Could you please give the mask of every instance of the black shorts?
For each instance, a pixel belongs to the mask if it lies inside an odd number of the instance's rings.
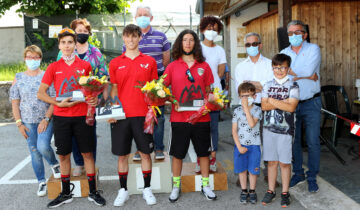
[[[94,126],[90,126],[86,124],[86,116],[76,117],[71,117],[53,116],[54,122],[53,126],[54,128],[55,145],[57,149],[56,153],[60,155],[66,155],[72,153],[72,140],[73,136],[75,137],[79,150],[82,153],[94,152],[96,147],[95,142],[95,137]]]
[[[191,139],[196,153],[198,157],[204,157],[209,156],[211,149],[210,125],[210,122],[200,122],[193,125],[188,123],[180,122],[171,122],[172,132],[172,136],[170,144],[170,150],[169,154],[179,159],[184,159],[188,151],[190,140]]]
[[[128,155],[131,151],[132,139],[134,139],[138,150],[143,153],[150,154],[154,150],[153,135],[144,133],[144,125],[145,117],[130,117],[123,120],[119,120],[115,123],[111,123],[111,130],[112,152],[115,155],[121,156]]]

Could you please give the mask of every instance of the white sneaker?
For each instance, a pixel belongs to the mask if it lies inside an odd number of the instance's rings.
[[[200,161],[198,157],[196,164],[195,171],[195,173],[200,173],[201,169],[200,168]]]
[[[208,200],[215,200],[217,197],[214,192],[210,189],[210,186],[207,186],[203,187],[202,185],[201,190],[201,191]]]
[[[145,199],[147,204],[148,205],[152,205],[156,204],[156,199],[152,192],[151,188],[149,187],[148,187],[144,189],[143,192],[143,199]]]
[[[82,172],[84,168],[84,166],[76,166],[73,171],[73,176],[76,177],[81,176]]]
[[[114,199],[114,204],[112,205],[117,206],[123,206],[125,203],[129,198],[129,196],[128,191],[127,191],[123,188],[121,188],[118,192],[118,194],[115,200]]]
[[[212,172],[216,172],[217,171],[216,158],[212,158],[210,161],[210,171]]]
[[[180,188],[176,187],[173,187],[172,191],[169,197],[169,201],[173,203],[174,202],[175,202],[179,199],[180,195]]]
[[[61,178],[60,165],[59,164],[55,164],[57,165],[53,165],[51,168],[53,173],[54,178],[58,179]]]
[[[37,196],[41,197],[46,195],[47,191],[47,186],[45,182],[40,182],[39,185],[37,193]]]

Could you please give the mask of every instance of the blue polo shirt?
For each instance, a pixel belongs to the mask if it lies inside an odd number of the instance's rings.
[[[139,43],[139,49],[142,53],[152,57],[156,60],[158,73],[163,72],[165,69],[163,65],[163,52],[168,51],[170,48],[170,44],[165,34],[150,27],[150,29],[146,34],[142,34],[142,38]],[[123,46],[123,52],[127,51],[126,50],[126,48],[124,44]]]
[[[291,49],[291,45],[280,52],[283,53],[291,57],[292,62],[291,63],[291,67],[292,69],[298,77],[308,77],[312,75],[316,72],[319,78],[316,82],[312,80],[306,79],[302,79],[295,81],[299,84],[300,95],[299,100],[305,100],[313,97],[315,94],[320,92],[320,73],[321,55],[320,48],[315,44],[309,43],[306,41],[304,41],[300,50],[298,54],[297,54]],[[292,78],[291,74],[289,77]]]

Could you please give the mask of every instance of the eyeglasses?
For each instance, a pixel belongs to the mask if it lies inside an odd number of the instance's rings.
[[[254,42],[252,43],[245,43],[245,47],[250,47],[251,46],[256,47],[262,42]]]
[[[25,59],[30,60],[38,60],[42,58],[37,56],[37,57],[26,56]]]
[[[284,72],[289,69],[287,68],[289,67],[280,66],[282,67],[273,67],[273,70],[278,71]]]
[[[67,32],[72,34],[76,34],[75,33],[72,29],[67,28],[63,28],[59,33],[60,34]]]
[[[296,35],[300,35],[306,32],[302,30],[297,30],[295,31],[288,31],[288,36],[293,36],[295,34]]]
[[[254,94],[249,94],[251,95],[240,95],[240,98],[246,98],[254,96]]]

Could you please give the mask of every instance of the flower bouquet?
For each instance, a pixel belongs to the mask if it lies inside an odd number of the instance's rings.
[[[78,79],[78,83],[80,87],[80,91],[82,92],[85,97],[85,101],[88,102],[91,98],[95,98],[96,97],[101,93],[102,93],[105,87],[108,82],[107,80],[107,76],[103,76],[100,80],[98,76],[94,76],[91,74],[88,76],[79,76]],[[95,111],[95,106],[92,106],[88,104],[88,108],[86,118],[86,123],[91,126],[93,126],[95,121],[94,116],[96,109]]]
[[[208,93],[204,100],[204,104],[197,112],[190,116],[187,120],[188,123],[194,124],[203,116],[212,111],[216,111],[224,109],[227,102],[228,103],[229,101],[224,93],[223,95],[223,91],[219,91],[219,89],[218,88],[214,88],[210,93]]]
[[[144,94],[144,99],[148,106],[148,111],[145,118],[144,127],[144,132],[149,134],[153,134],[154,128],[155,123],[157,123],[157,113],[161,114],[161,112],[158,106],[162,106],[166,104],[165,103],[172,95],[169,88],[164,85],[164,79],[165,79],[167,75],[162,75],[158,80],[154,80],[150,82],[146,82],[146,84],[141,86],[137,86],[137,87],[142,89],[141,90]]]

